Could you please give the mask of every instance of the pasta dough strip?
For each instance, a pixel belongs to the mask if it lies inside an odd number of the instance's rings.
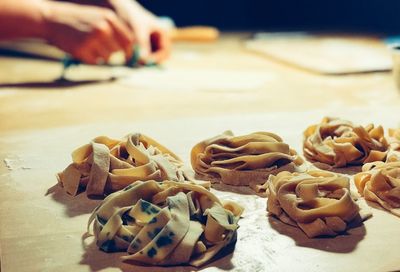
[[[110,163],[109,149],[103,144],[93,143],[92,144],[92,165],[91,169],[88,183],[86,187],[86,191],[88,196],[97,195],[102,195],[106,184]]]

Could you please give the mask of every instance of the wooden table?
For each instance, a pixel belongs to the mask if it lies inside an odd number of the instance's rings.
[[[216,44],[176,44],[171,58],[163,67],[131,70],[82,66],[70,69],[68,76],[73,82],[54,82],[61,74],[61,63],[50,61],[0,57],[0,152],[1,166],[0,229],[1,271],[96,271],[104,269],[130,271],[176,271],[175,268],[130,267],[121,263],[115,255],[101,252],[87,240],[88,247],[83,247],[81,238],[85,231],[88,215],[99,201],[87,200],[84,194],[74,198],[67,196],[58,187],[50,188],[57,183],[54,174],[70,162],[69,154],[74,148],[101,134],[117,137],[136,131],[144,132],[174,150],[187,162],[190,148],[199,141],[231,128],[237,134],[260,130],[277,132],[297,150],[301,150],[302,132],[307,125],[317,122],[325,115],[339,116],[364,124],[371,122],[380,123],[388,127],[398,126],[400,98],[390,73],[378,73],[344,76],[324,76],[303,71],[258,56],[244,50],[239,36],[227,35]],[[400,219],[379,209],[373,209],[374,217],[366,222],[364,226],[353,230],[351,235],[328,239],[308,239],[298,230],[267,217],[265,210],[266,200],[253,195],[243,195],[229,191],[216,191],[219,196],[235,199],[246,206],[247,210],[240,222],[239,236],[235,252],[209,265],[203,270],[262,271],[291,271],[296,267],[301,271],[379,271],[400,269]],[[178,271],[189,271],[193,268],[183,267]],[[122,77],[116,80],[108,80],[115,75]]]

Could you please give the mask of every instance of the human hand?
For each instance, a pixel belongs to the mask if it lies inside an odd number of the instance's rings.
[[[134,41],[134,37],[129,29],[121,19],[111,10],[106,8],[65,3],[53,2],[49,1],[44,13],[46,39],[51,43],[70,54],[75,58],[89,64],[97,64],[103,62],[107,62],[112,53],[119,51],[124,51],[127,60],[131,58]]]
[[[129,27],[134,36],[134,42],[140,46],[141,61],[149,63],[153,62],[156,63],[160,63],[168,57],[170,53],[171,44],[170,37],[167,30],[157,17],[155,16],[135,1],[131,0],[107,0],[109,5],[115,12]]]

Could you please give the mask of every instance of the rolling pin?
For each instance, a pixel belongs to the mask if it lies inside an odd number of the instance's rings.
[[[216,28],[212,27],[204,26],[190,26],[188,27],[176,28],[172,28],[170,31],[171,39],[174,41],[203,42],[213,42],[217,40],[219,36],[219,32]]]

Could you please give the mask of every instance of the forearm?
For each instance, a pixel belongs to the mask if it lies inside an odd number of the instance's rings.
[[[46,34],[46,30],[44,16],[46,9],[47,1],[39,0],[0,0],[0,40],[23,38],[45,38]]]

